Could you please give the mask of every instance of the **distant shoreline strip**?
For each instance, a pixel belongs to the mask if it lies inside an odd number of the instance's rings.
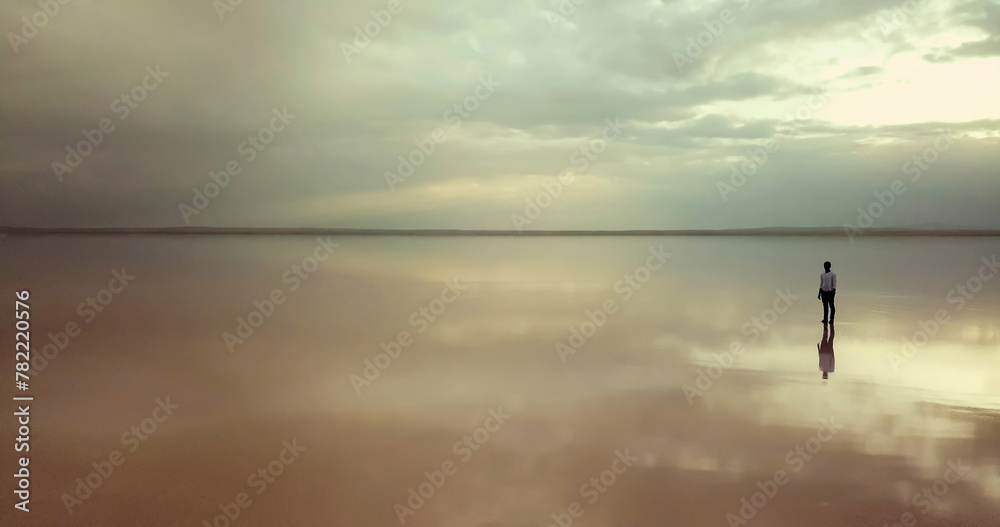
[[[324,235],[347,236],[470,236],[536,237],[541,236],[557,237],[581,236],[604,237],[633,236],[718,236],[741,237],[757,236],[774,237],[839,237],[846,236],[842,228],[798,229],[790,228],[713,230],[624,230],[606,231],[584,230],[527,230],[523,231],[503,230],[468,230],[424,229],[404,230],[382,229],[296,228],[64,228],[34,228],[0,227],[0,234],[13,235],[211,235]],[[872,229],[864,231],[863,237],[1000,237],[1000,230],[932,230]]]

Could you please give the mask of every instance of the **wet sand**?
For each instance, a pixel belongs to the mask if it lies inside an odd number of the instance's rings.
[[[11,332],[13,290],[30,289],[35,357],[51,338],[65,344],[32,375],[31,514],[0,510],[3,525],[279,525],[452,526],[757,525],[761,527],[923,525],[996,526],[1000,510],[1000,275],[986,279],[998,247],[995,239],[872,239],[750,238],[534,238],[530,239],[310,237],[9,237],[3,240],[0,314]],[[827,258],[840,276],[833,344],[836,368],[823,381],[817,345],[824,337],[817,279]],[[76,490],[89,474],[108,467],[116,450],[123,461],[106,477],[90,476],[97,488]],[[112,284],[114,270],[134,277],[126,285]],[[60,338],[68,322],[80,326],[77,336]],[[11,418],[0,422],[6,437],[16,436]],[[12,456],[3,456],[2,470],[15,472]],[[0,365],[12,372],[13,352]]]

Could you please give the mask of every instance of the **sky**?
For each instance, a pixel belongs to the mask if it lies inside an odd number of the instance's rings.
[[[65,5],[20,1],[0,5],[0,190],[0,226],[123,227],[200,226],[521,229],[690,229],[845,226],[1000,229],[1000,3],[985,0],[701,1],[666,0],[350,1],[68,0]]]

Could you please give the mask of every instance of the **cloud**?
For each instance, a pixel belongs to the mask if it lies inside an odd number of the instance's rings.
[[[864,66],[853,69],[849,72],[843,76],[848,78],[857,77],[863,77],[878,74],[884,72],[884,68],[879,66]]]
[[[540,178],[555,176],[568,165],[571,152],[598,134],[605,119],[618,117],[631,128],[588,168],[587,182],[538,222],[538,228],[676,228],[833,224],[854,207],[851,195],[868,190],[851,174],[876,172],[906,161],[897,145],[932,135],[942,124],[969,131],[970,166],[984,166],[995,138],[985,126],[1000,118],[1000,107],[985,89],[995,64],[997,8],[980,1],[927,5],[886,37],[876,23],[892,6],[857,0],[830,3],[817,1],[692,3],[588,0],[555,26],[545,17],[557,4],[528,0],[498,3],[407,2],[361,53],[346,61],[341,44],[351,43],[385,2],[325,2],[306,0],[274,6],[243,3],[220,22],[210,5],[191,1],[168,4],[116,0],[99,7],[85,3],[70,3],[15,54],[8,48],[0,74],[0,223],[13,225],[130,226],[183,224],[177,208],[231,159],[240,159],[238,144],[265,125],[272,108],[286,106],[299,116],[196,220],[206,225],[312,225],[508,228],[509,216]],[[745,189],[756,208],[747,210],[737,200],[720,212],[715,183],[753,144],[780,139],[782,146],[757,178],[823,197],[822,188],[845,188],[822,215],[793,205],[780,187],[770,197]],[[159,65],[171,74],[60,184],[51,167],[112,112],[111,103],[142,81],[146,66]],[[389,192],[384,177],[421,140],[442,126],[449,136],[397,192]],[[735,15],[688,71],[678,71],[671,54],[683,49],[726,7]],[[483,75],[491,76],[500,86],[455,128],[445,113],[472,94]],[[942,207],[962,195],[973,201],[990,190],[988,168],[941,195]],[[830,101],[795,123],[793,136],[782,123],[820,89],[827,91]],[[956,211],[963,223],[1000,227],[1000,214]],[[0,26],[20,30],[23,9],[0,6]]]

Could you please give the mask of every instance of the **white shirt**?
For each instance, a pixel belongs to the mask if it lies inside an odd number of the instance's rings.
[[[820,289],[823,291],[834,291],[837,287],[837,277],[835,273],[831,272],[826,272],[821,275]]]

